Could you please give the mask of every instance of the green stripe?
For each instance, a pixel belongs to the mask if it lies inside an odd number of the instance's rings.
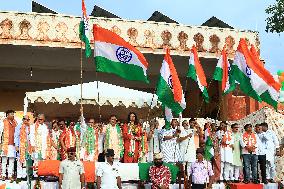
[[[264,93],[260,95],[261,99],[268,104],[272,106],[277,110],[277,108],[278,102],[272,99],[268,91],[265,91]]]
[[[188,71],[187,76],[188,77],[192,79],[197,82],[197,76],[195,68],[191,63],[189,66],[189,67]]]
[[[241,91],[247,95],[251,97],[260,102],[262,101],[260,97],[256,92],[251,85],[250,80],[250,78],[245,75],[238,67],[237,65],[232,65],[231,68],[232,69],[230,75],[235,84],[235,81],[238,81],[240,86]]]
[[[163,78],[160,74],[160,76],[157,85],[157,91],[156,93],[158,97],[158,100],[164,104],[162,105],[169,107],[167,108],[171,109],[174,114],[178,114],[182,112],[183,110],[179,103],[174,100],[174,95],[172,91],[169,87],[167,83]]]
[[[282,82],[282,85],[281,90],[284,91],[284,82]]]
[[[219,67],[216,67],[215,71],[214,72],[213,79],[218,81],[222,81],[223,75],[223,69]]]
[[[202,95],[206,103],[209,103],[209,97],[208,92],[206,87],[205,86],[203,92],[202,90]]]
[[[213,148],[213,144],[212,140],[210,136],[208,136],[205,144],[204,155],[204,159],[208,160],[208,161],[212,159],[213,155],[212,153],[211,155],[211,149]]]
[[[147,76],[144,75],[144,72],[142,68],[136,65],[119,62],[112,61],[104,57],[98,56],[95,57],[96,71],[101,72],[103,72],[115,74],[127,80],[138,81],[142,81],[148,83],[149,83]]]
[[[84,42],[85,44],[85,54],[87,58],[91,56],[91,51],[92,53],[90,42],[88,38],[85,33],[84,23],[85,22],[81,21],[79,27],[79,34],[80,40]]]

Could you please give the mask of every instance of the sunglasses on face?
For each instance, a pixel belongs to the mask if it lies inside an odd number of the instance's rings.
[[[30,121],[30,119],[23,118],[23,120]]]
[[[76,153],[74,152],[68,152],[68,155],[74,155]]]
[[[37,119],[40,121],[45,120],[43,119]]]

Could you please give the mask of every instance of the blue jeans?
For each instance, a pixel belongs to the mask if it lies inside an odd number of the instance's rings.
[[[242,155],[243,157],[244,169],[244,173],[245,179],[246,181],[250,181],[251,179],[251,171],[252,173],[252,180],[257,180],[257,166],[258,156],[254,154],[244,154]]]

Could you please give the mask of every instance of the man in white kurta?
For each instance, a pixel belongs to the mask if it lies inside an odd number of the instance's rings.
[[[187,162],[189,167],[192,162],[195,162],[196,158],[196,153],[194,139],[194,130],[189,127],[188,121],[184,120],[182,124],[183,128],[182,130],[181,128],[181,133],[179,138],[180,142],[180,147],[182,159],[183,162]]]
[[[171,128],[169,129],[165,129],[162,134],[162,138],[161,147],[163,155],[163,161],[167,163],[170,162],[177,162],[181,161],[181,155],[179,145],[177,141],[179,134],[179,130],[176,129],[179,123],[178,122],[176,119],[173,119],[171,123]]]
[[[232,150],[234,142],[232,135],[232,132],[227,130],[227,126],[228,127],[226,122],[222,122],[221,124],[221,128],[223,132],[220,139],[221,139],[220,154],[221,152],[221,173],[223,169],[223,179],[227,181],[233,181],[234,179],[233,174],[233,150]]]
[[[233,145],[233,163],[234,179],[237,183],[239,181],[240,173],[241,168],[243,164],[242,165],[241,156],[241,148],[240,144],[241,138],[242,137],[240,131],[239,133],[239,128],[238,124],[233,124],[232,126],[231,124],[232,133],[232,137],[234,142]]]
[[[30,126],[30,144],[32,147],[32,157],[34,161],[34,166],[38,166],[38,161],[40,160],[44,160],[47,158],[46,154],[48,146],[48,139],[49,133],[48,126],[44,123],[45,119],[45,118],[44,114],[39,114],[37,118],[37,119],[36,123]],[[37,176],[35,172],[34,171],[34,176]]]
[[[67,150],[68,159],[63,160],[60,164],[59,169],[59,189],[81,189],[85,188],[84,177],[84,167],[82,162],[78,160],[76,160],[76,148],[74,147],[72,147],[68,149]]]
[[[157,127],[159,127],[159,122],[157,120],[153,120],[149,123],[151,124],[147,127],[146,128],[148,143],[148,152],[146,161],[149,162],[153,162],[153,158],[154,154],[159,153],[160,153],[160,134],[161,130]]]
[[[261,123],[262,129],[265,133],[267,141],[266,142],[266,172],[267,180],[271,182],[274,182],[274,178],[276,174],[276,170],[275,161],[276,151],[278,151],[280,147],[279,141],[274,131],[270,129],[268,129],[268,124],[266,123]]]

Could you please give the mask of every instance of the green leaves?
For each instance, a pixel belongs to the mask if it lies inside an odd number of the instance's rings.
[[[275,33],[280,33],[284,31],[284,0],[276,0],[276,3],[272,5],[269,6],[265,11],[269,16],[266,20],[267,23],[266,28],[266,32],[270,32],[272,33],[277,32]]]

